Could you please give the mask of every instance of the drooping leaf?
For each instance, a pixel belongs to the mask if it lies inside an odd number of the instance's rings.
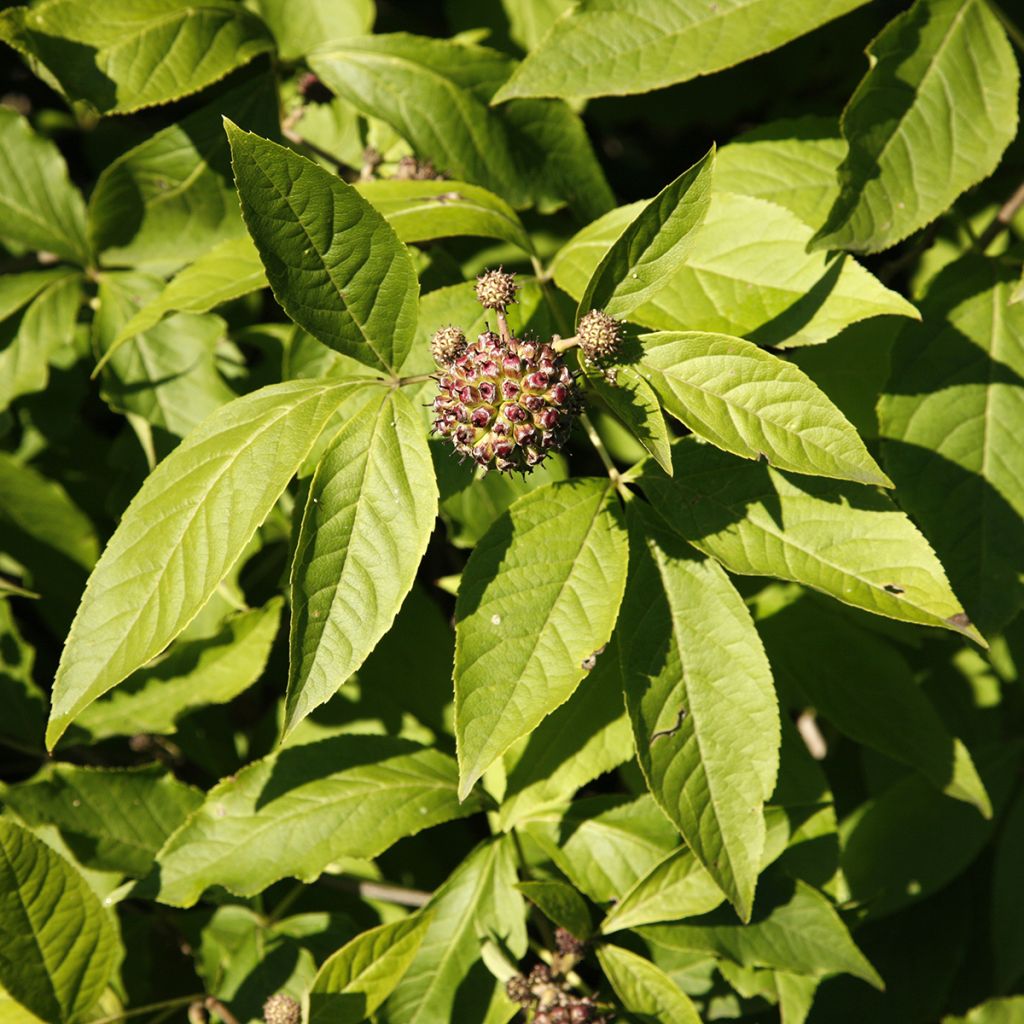
[[[598,961],[616,995],[633,1018],[646,1024],[657,1024],[670,1020],[679,1024],[700,1024],[701,1018],[688,996],[656,965],[635,953],[619,947],[605,944],[597,948]]]
[[[784,469],[869,484],[891,486],[854,429],[833,404],[800,369],[749,342],[724,335],[693,332],[663,332],[640,336],[645,347],[640,370],[659,396],[665,408],[697,434],[722,449]]]
[[[898,650],[884,639],[854,625],[836,609],[805,597],[758,623],[776,677],[847,736],[917,770],[943,793],[975,805],[984,816],[991,816],[992,806],[966,746],[950,733]],[[843,659],[836,659],[827,673],[820,670],[837,648],[844,651]]]
[[[55,681],[47,742],[51,748],[80,711],[157,654],[187,626],[226,575],[280,495],[351,386],[332,382],[294,381],[264,388],[222,407],[187,438],[151,474],[129,506],[93,572],[64,649]]]
[[[598,903],[621,899],[650,871],[679,845],[679,834],[648,793],[631,801],[619,796],[593,797],[574,801],[568,809],[539,812],[520,826],[545,847],[558,866],[579,890]]]
[[[953,594],[935,554],[910,520],[886,496],[866,487],[808,477],[792,477],[758,463],[740,462],[712,447],[685,440],[673,445],[675,471],[671,479],[654,467],[645,467],[641,483],[658,513],[681,536],[737,574],[773,576],[802,583],[852,605],[891,618],[947,628],[981,640]]]
[[[654,516],[634,505],[630,506],[630,576],[622,612],[620,653],[627,705],[633,726],[638,760],[657,803],[679,829],[693,852],[745,920],[749,915],[765,842],[763,807],[775,787],[780,739],[778,709],[770,669],[748,611],[720,566],[658,530]]]
[[[132,272],[104,272],[99,282],[99,308],[93,322],[93,344],[104,360],[111,355],[103,376],[103,395],[113,408],[143,417],[147,422],[178,437],[184,437],[209,415],[237,396],[217,371],[214,348],[226,329],[222,320],[215,316],[181,312],[135,336],[132,344],[114,353],[112,345],[123,324],[134,316],[140,307],[159,296],[162,282],[148,275]]]
[[[504,759],[507,781],[499,815],[503,827],[507,828],[541,810],[561,805],[582,786],[629,759],[633,753],[632,733],[622,702],[622,681],[615,638],[595,660],[595,665],[566,703],[554,711],[533,730],[510,748]]]
[[[479,186],[457,181],[418,181],[378,180],[358,183],[358,190],[389,222],[403,242],[417,242],[456,236],[470,236],[500,239],[511,243],[529,254],[533,254],[533,245],[517,214],[503,199]]]
[[[90,261],[90,249],[86,236],[84,203],[80,194],[70,181],[64,159],[53,143],[36,135],[26,119],[4,106],[0,113],[0,239],[38,250],[48,251],[83,265]]]
[[[630,313],[630,320],[657,330],[700,330],[744,337],[761,345],[792,347],[821,344],[852,323],[886,314],[920,318],[915,308],[903,296],[887,288],[850,257],[806,252],[813,231],[793,213],[762,198],[714,191],[707,214],[685,263],[650,300]],[[570,294],[580,297],[592,270],[634,212],[636,205],[622,207],[584,229],[561,249],[551,267],[557,283]]]
[[[1020,865],[1024,858],[1024,794],[1018,794],[1005,816],[996,846],[991,899],[991,946],[994,955],[996,984],[999,991],[1011,990],[1024,972],[1024,880],[1021,876]]]
[[[132,769],[100,769],[55,763],[27,782],[5,787],[1,798],[29,825],[55,824],[81,864],[94,869],[123,872],[139,878],[149,870],[158,851],[168,837],[202,801],[201,791],[178,781],[158,765]]]
[[[520,882],[517,887],[553,923],[567,930],[574,936],[585,941],[590,937],[592,926],[590,912],[584,900],[571,885],[556,879]]]
[[[608,250],[593,273],[580,299],[577,315],[582,316],[593,308],[602,309],[611,316],[624,317],[651,300],[685,263],[708,211],[713,177],[715,151],[713,147],[704,157],[680,175],[649,202],[625,228]]]
[[[280,57],[289,61],[302,57],[316,49],[330,45],[339,40],[370,31],[375,17],[375,0],[349,0],[341,5],[334,0],[307,0],[298,16],[294,7],[288,0],[258,0],[259,12],[274,36]]]
[[[317,706],[327,701],[360,665],[390,627],[412,583],[431,534],[437,510],[437,493],[432,463],[419,414],[401,390],[391,389],[376,395],[345,424],[322,459],[312,481],[292,567],[291,663],[284,730],[286,734]]]
[[[87,101],[102,113],[127,113],[195,93],[274,46],[263,22],[231,0],[109,0],[100,6],[85,0],[47,0],[31,8],[16,8],[8,14],[2,37],[44,64],[70,99]]]
[[[585,0],[559,19],[494,98],[496,102],[530,96],[587,97],[641,93],[716,72],[780,46],[860,6],[865,0],[800,0],[781,7],[769,0],[725,0],[712,7],[674,0],[659,4],[656,14],[641,0]]]
[[[0,983],[16,1001],[47,1022],[65,1024],[91,1010],[112,976],[122,953],[115,923],[79,872],[70,863],[26,829],[7,818],[0,818]]]
[[[203,805],[171,836],[158,855],[155,875],[141,883],[143,892],[173,906],[191,906],[210,885],[219,885],[239,895],[254,895],[281,878],[292,876],[311,883],[332,862],[344,857],[373,858],[399,839],[440,823],[472,813],[478,808],[474,800],[460,805],[456,795],[455,761],[441,752],[389,737],[344,735],[311,744],[287,747],[251,764],[210,790]]]
[[[604,213],[612,204],[611,194],[579,118],[561,102],[527,102],[496,111],[487,102],[509,73],[513,62],[498,51],[454,41],[395,33],[350,39],[310,58],[310,66],[329,87],[368,115],[383,120],[408,141],[420,158],[430,158],[438,169],[456,179],[479,184],[519,208],[539,199],[567,199],[587,219]],[[418,97],[415,105],[407,103],[408,96]]]
[[[726,897],[690,849],[682,847],[670,854],[639,880],[608,913],[600,926],[601,933],[607,935],[621,930],[655,922],[670,921],[704,914],[720,905]]]
[[[888,248],[941,215],[961,193],[993,172],[1017,129],[1019,72],[1011,47],[996,16],[982,0],[918,0],[911,9],[896,16],[868,48],[870,67],[845,109],[840,124],[850,150],[839,171],[841,192],[825,225],[814,240],[814,247],[874,252]]]
[[[738,194],[766,200],[791,211],[807,226],[816,229],[824,222],[833,203],[838,196],[837,169],[846,152],[846,144],[840,137],[837,119],[809,116],[772,121],[741,135],[719,150],[716,158],[715,191]]]
[[[0,411],[5,410],[15,399],[45,389],[49,377],[49,360],[72,341],[81,298],[82,278],[76,271],[56,275],[36,296],[22,312],[0,324]]]
[[[480,776],[516,740],[529,732],[573,693],[586,671],[584,662],[609,641],[625,584],[627,547],[616,499],[606,480],[579,479],[534,490],[514,503],[481,540],[463,571],[456,609],[456,657],[455,662],[456,728],[460,768],[460,795],[466,795]]]
[[[229,151],[221,117],[227,116],[246,129],[274,138],[278,132],[276,86],[270,75],[262,75],[237,86],[117,157],[101,172],[88,202],[89,235],[105,266],[129,266],[161,275],[179,269],[223,241],[246,237],[232,180]]]
[[[325,344],[378,370],[392,373],[401,365],[411,346],[416,324],[418,283],[411,255],[385,220],[352,186],[290,150],[226,123],[243,215],[264,264],[274,295],[293,319]]]
[[[309,994],[309,1024],[359,1024],[372,1014],[391,993],[409,967],[419,949],[431,920],[430,912],[420,912],[362,933],[328,958],[317,973]]]
[[[495,993],[496,982],[480,960],[481,943],[492,937],[518,958],[527,951],[524,901],[515,887],[516,867],[514,848],[509,837],[493,839],[473,850],[435,893],[426,909],[433,914],[418,951],[398,986],[378,1012],[382,1024],[444,1024],[456,1020],[483,1020]]]
[[[164,658],[135,672],[111,693],[87,706],[76,719],[67,739],[75,741],[84,729],[92,743],[112,736],[175,733],[179,719],[192,709],[211,704],[226,703],[253,684],[263,671],[279,624],[283,599],[275,597],[263,607],[242,613],[227,620],[222,629],[212,637],[178,641]]]
[[[828,899],[812,887],[802,882],[775,877],[759,893],[756,920],[742,924],[727,907],[690,922],[646,927],[641,932],[649,941],[678,950],[705,952],[747,967],[766,967],[819,977],[834,972],[850,973],[881,989],[882,979],[854,943],[846,926]]]
[[[154,327],[170,314],[176,312],[204,313],[221,304],[266,286],[266,276],[258,254],[250,238],[246,236],[228,240],[214,247],[180,272],[154,297],[145,302],[117,331],[97,365],[98,371],[121,346]]]
[[[923,302],[924,323],[900,333],[893,349],[891,376],[877,407],[884,462],[898,484],[900,502],[934,545],[965,608],[984,633],[996,632],[1011,620],[1024,601],[1024,451],[1018,441],[1024,426],[1024,306],[1007,304],[1013,270],[991,259],[969,256],[952,264],[934,279]]]

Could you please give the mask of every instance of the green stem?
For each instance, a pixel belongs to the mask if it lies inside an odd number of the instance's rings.
[[[94,1019],[86,1024],[112,1024],[132,1017],[139,1016],[156,1011],[174,1009],[205,998],[205,994],[199,993],[167,1000],[138,1007],[116,1014]]]
[[[976,250],[983,253],[995,238],[1008,227],[1024,203],[1024,183],[1022,183],[1000,208],[996,215],[977,239]]]
[[[604,444],[586,413],[581,413],[580,420],[591,442],[595,448],[612,482],[618,487],[621,479],[621,475],[615,466]]]
[[[423,383],[430,380],[435,379],[435,374],[420,374],[402,378],[394,378],[393,386],[402,387]]]

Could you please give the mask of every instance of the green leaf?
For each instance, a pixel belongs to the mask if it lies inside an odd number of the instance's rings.
[[[813,231],[793,213],[764,199],[715,191],[685,264],[666,280],[652,299],[629,314],[632,321],[657,330],[699,330],[744,337],[760,345],[787,347],[821,344],[852,323],[882,315],[897,315],[920,319],[917,310],[905,298],[884,286],[850,257],[806,252]],[[581,295],[591,271],[633,212],[636,205],[621,208],[585,229],[562,248],[552,266],[556,282],[573,296]]]
[[[664,0],[654,14],[641,0],[585,0],[559,19],[493,99],[497,104],[516,97],[555,96],[578,98],[643,93],[718,71],[776,48],[862,5],[863,0],[795,0],[781,8],[770,0],[725,0],[713,6],[695,5],[684,0]]]
[[[846,144],[840,137],[836,119],[812,116],[772,121],[740,136],[718,151],[715,170],[715,191],[740,194],[769,201],[791,211],[805,224],[814,229],[822,225],[840,191],[836,180],[838,167],[846,152]]]
[[[316,469],[296,546],[291,579],[291,658],[284,730],[285,736],[313,709],[328,700],[367,657],[390,627],[411,586],[435,524],[438,491],[420,415],[401,390],[389,389],[375,396],[342,427]]]
[[[682,537],[736,574],[773,576],[802,583],[851,605],[892,618],[951,629],[983,643],[955,598],[935,554],[910,520],[884,495],[866,487],[808,477],[793,478],[761,464],[740,462],[712,447],[685,440],[673,446],[675,474],[670,478],[654,467],[645,467],[641,484],[659,514]]]
[[[630,759],[633,754],[632,732],[622,704],[622,679],[614,638],[571,697],[506,752],[504,760],[507,783],[499,814],[502,827],[507,829],[542,810],[559,806],[582,786]]]
[[[356,937],[326,960],[318,972],[309,995],[309,1024],[328,1022],[332,1024],[359,1024],[372,1014],[391,993],[409,967],[419,949],[431,920],[431,913],[414,914],[400,920],[378,926]]]
[[[893,19],[867,49],[870,68],[845,108],[840,125],[850,150],[839,171],[841,192],[824,227],[813,240],[814,248],[876,252],[892,246],[945,212],[960,194],[992,173],[1017,131],[1019,71],[1010,45],[997,17],[982,0],[918,0],[911,9]]]
[[[460,805],[456,795],[457,774],[454,761],[443,753],[390,737],[343,735],[315,743],[284,748],[249,765],[210,790],[203,805],[169,839],[157,857],[157,869],[139,890],[173,906],[192,906],[210,885],[220,885],[237,895],[252,896],[286,876],[312,883],[330,863],[345,857],[373,858],[402,838],[442,822],[469,815],[479,808],[474,800]]]
[[[573,693],[586,671],[584,661],[608,643],[626,582],[627,544],[616,497],[606,480],[579,479],[534,490],[514,503],[481,540],[463,571],[456,609],[456,654],[455,658],[456,732],[460,770],[460,796],[465,796],[487,768],[518,738],[527,734]]]
[[[0,983],[14,999],[43,1020],[62,1024],[91,1010],[107,986],[122,954],[115,922],[75,867],[26,829],[7,818],[0,818]]]
[[[47,765],[33,780],[3,788],[3,801],[29,825],[55,824],[81,864],[94,869],[122,872],[138,878],[147,873],[164,841],[203,800],[201,791],[178,781],[157,764],[131,769],[101,769],[63,764]]]
[[[46,0],[33,8],[18,8],[11,45],[39,60],[56,79],[69,99],[87,101],[101,113],[127,113],[152,105],[166,103],[201,90],[274,46],[263,22],[231,0],[110,0],[99,6],[87,0]]]
[[[854,943],[847,928],[829,900],[814,888],[798,880],[775,877],[765,882],[759,893],[755,920],[742,924],[728,908],[715,911],[698,921],[642,928],[644,939],[675,950],[703,952],[748,967],[764,967],[818,977],[837,972],[849,973],[879,988],[883,987],[882,979]]]
[[[436,167],[452,177],[481,185],[520,209],[535,200],[552,205],[567,199],[587,219],[600,215],[612,205],[612,197],[580,119],[563,103],[522,102],[498,111],[486,106],[490,98],[512,69],[512,59],[494,50],[455,41],[397,33],[349,39],[308,59],[310,66],[330,88],[369,116],[383,120],[408,141],[418,156],[432,160]],[[418,97],[415,106],[407,102],[408,96]]]
[[[1024,970],[1024,883],[1021,878],[1020,865],[1024,860],[1024,792],[1020,792],[1007,812],[996,842],[991,897],[991,947],[994,956],[996,987],[1000,992],[1014,988]]]
[[[90,263],[91,255],[86,236],[84,203],[80,193],[70,182],[66,163],[55,144],[35,134],[27,120],[12,110],[0,107],[0,210],[2,214],[1,239],[34,249],[51,252],[82,265]]]
[[[0,276],[0,321],[6,320],[26,305],[46,287],[71,273],[67,267],[54,267],[49,269],[19,273],[11,273]]]
[[[129,506],[93,572],[65,646],[55,680],[47,743],[51,748],[81,710],[163,650],[197,614],[236,561],[316,441],[319,434],[352,386],[319,381],[294,381],[264,388],[222,407],[187,438],[149,476]]]
[[[804,597],[758,623],[776,677],[847,736],[917,770],[943,793],[974,805],[985,817],[991,816],[992,806],[966,746],[950,733],[900,653],[884,639],[850,622],[836,607]],[[831,658],[837,648],[845,651],[842,659]],[[821,665],[832,663],[829,673],[821,672]]]
[[[300,155],[225,122],[245,221],[260,253],[274,294],[292,319],[330,347],[385,373],[397,370],[412,345],[416,323],[418,283],[411,256],[387,222],[354,188]]]
[[[580,300],[576,316],[580,317],[593,308],[598,308],[613,316],[624,317],[651,300],[664,286],[666,281],[685,264],[708,212],[716,151],[713,146],[704,157],[680,175],[644,207],[612,244],[591,277]]]
[[[160,661],[135,672],[110,694],[90,704],[76,719],[67,739],[77,741],[80,729],[87,731],[91,743],[113,736],[175,733],[178,721],[189,711],[206,705],[226,703],[251,686],[262,673],[279,626],[283,600],[275,597],[264,606],[229,618],[219,632],[212,637],[178,641]]]
[[[574,888],[566,883],[555,879],[520,882],[517,887],[551,922],[566,929],[574,936],[582,940],[589,939],[593,928],[590,912],[584,900]]]
[[[891,376],[878,405],[883,460],[897,483],[901,503],[934,544],[967,611],[983,633],[995,633],[1010,621],[1024,602],[1024,525],[1024,451],[1018,441],[1024,426],[1024,307],[1007,304],[1013,269],[983,257],[967,257],[952,264],[934,279],[921,306],[926,322],[901,332],[893,349]]]
[[[687,995],[660,968],[637,954],[613,945],[600,945],[596,952],[601,967],[616,995],[633,1018],[646,1024],[658,1024],[669,1021],[679,1024],[700,1024],[700,1016]]]
[[[135,336],[134,344],[115,353],[106,366],[101,393],[115,410],[140,416],[149,423],[182,438],[209,415],[236,397],[216,369],[215,346],[225,333],[225,323],[217,316],[179,313]],[[103,354],[102,363],[113,352],[113,342],[124,323],[133,317],[138,309],[161,293],[162,281],[148,275],[132,272],[104,272],[100,279],[99,306],[92,325],[95,349]]]
[[[120,155],[103,170],[89,199],[88,209],[90,240],[106,266],[126,265],[160,274],[171,272],[196,259],[221,241],[246,237],[231,176],[230,154],[221,119],[225,114],[242,126],[263,135],[276,135],[278,130],[276,85],[270,75],[261,75],[238,86]]]
[[[777,970],[773,975],[779,1002],[779,1007],[782,1024],[804,1024],[811,1010],[818,987],[820,983],[819,979]]]
[[[726,897],[690,849],[682,847],[670,854],[639,880],[608,913],[600,927],[601,933],[607,935],[621,930],[655,922],[674,920],[703,914],[720,905]]]
[[[696,332],[664,332],[640,336],[644,346],[641,368],[667,410],[700,436],[723,449],[748,459],[763,459],[777,468],[869,484],[893,486],[868,452],[858,434],[823,392],[799,368],[739,338]]]
[[[993,821],[983,819],[974,808],[938,793],[932,786],[917,776],[909,776],[859,806],[841,824],[841,865],[852,899],[864,906],[865,913],[878,919],[939,890],[963,872],[983,850],[993,831]],[[1015,747],[1003,744],[987,751],[979,751],[976,758],[997,816],[1009,793],[1020,754]]]
[[[1014,304],[1024,302],[1024,273],[1023,271],[1021,279],[1011,294],[1009,300],[1010,304]]]
[[[433,915],[416,956],[392,995],[378,1012],[382,1024],[443,1024],[457,1020],[484,1020],[484,1012],[494,995],[496,982],[480,961],[482,943],[489,938],[500,941],[517,960],[527,952],[524,900],[516,889],[516,864],[514,848],[509,837],[490,840],[471,852],[433,896],[426,910]]]
[[[288,0],[258,0],[259,12],[275,38],[279,56],[285,61],[293,61],[320,47],[327,46],[350,36],[360,35],[371,30],[375,14],[375,0],[349,0],[341,5],[334,0],[306,0],[299,14]]]
[[[765,841],[764,804],[775,788],[780,740],[778,710],[770,669],[749,613],[725,573],[714,560],[701,557],[653,524],[654,516],[630,506],[630,580],[622,610],[620,651],[627,706],[632,722],[639,763],[657,803],[683,834],[690,848],[746,920],[749,916]]]
[[[33,680],[34,650],[22,637],[12,612],[10,599],[0,599],[0,704],[4,709],[4,714],[0,720],[0,744],[38,754],[41,750],[46,715],[44,694]]]
[[[670,436],[658,398],[650,384],[636,366],[625,363],[614,366],[614,384],[606,378],[602,369],[591,365],[583,358],[579,363],[588,385],[616,418],[668,474],[672,471]]]
[[[32,300],[24,311],[0,324],[0,411],[5,410],[16,398],[45,389],[49,378],[49,360],[73,341],[77,316],[82,297],[82,276],[75,271],[58,275]]]
[[[258,254],[250,238],[246,236],[229,240],[217,245],[181,271],[153,298],[146,302],[123,324],[107,347],[97,365],[97,372],[124,343],[148,331],[173,312],[204,313],[221,304],[267,286],[266,276]]]
[[[444,181],[418,181],[378,180],[357,183],[357,189],[389,222],[403,242],[410,243],[457,236],[472,236],[499,239],[509,242],[529,254],[533,253],[533,245],[516,213],[506,202],[484,188],[463,182]]]
[[[566,811],[539,812],[525,823],[524,830],[541,843],[557,865],[579,890],[598,903],[621,899],[646,874],[679,845],[679,835],[649,794],[630,801],[621,796],[596,797],[574,801]]]
[[[991,999],[981,1004],[962,1017],[945,1016],[941,1024],[1020,1024],[1024,1019],[1024,996],[1015,996],[1011,997]]]

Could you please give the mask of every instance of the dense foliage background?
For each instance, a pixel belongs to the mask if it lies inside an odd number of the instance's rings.
[[[308,1022],[417,1024],[579,1021],[1024,1022],[1024,699],[1024,587],[1024,150],[1018,134],[1024,11],[982,0],[450,0],[443,4],[331,0],[47,0],[0,7],[0,1009],[2,1022],[287,1021],[296,1000]],[[506,314],[516,335],[569,338],[592,305],[624,320],[622,349],[599,365],[567,349],[582,407],[566,446],[528,476],[483,472],[432,431],[433,331],[454,323],[472,339],[496,318],[475,301],[473,278],[498,265],[517,273],[518,301]]]

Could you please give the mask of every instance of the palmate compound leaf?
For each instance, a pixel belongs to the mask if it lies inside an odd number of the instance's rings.
[[[813,241],[814,248],[876,252],[892,246],[945,212],[960,194],[993,172],[1017,130],[1019,73],[1014,54],[998,19],[983,0],[918,0],[911,9],[895,17],[867,49],[871,66],[843,112],[841,128],[850,150],[839,170],[841,192],[824,226]]]
[[[663,0],[653,7],[645,0],[586,0],[561,17],[494,97],[497,104],[516,97],[556,96],[577,98],[641,93],[716,72],[780,46],[862,5],[866,0],[792,0],[781,6],[773,0],[721,0],[713,5],[692,3],[687,0]]]
[[[629,579],[620,622],[620,652],[627,707],[632,721],[639,762],[655,800],[685,838],[688,845],[744,919],[749,917],[765,842],[764,804],[775,788],[779,759],[780,731],[777,701],[767,658],[745,604],[718,563],[695,552],[662,527],[653,513],[634,502],[629,508],[631,562]]]
[[[800,369],[745,340],[724,335],[695,332],[661,332],[640,336],[645,349],[639,369],[657,393],[664,407],[694,432],[724,450],[752,459],[765,459],[770,465],[798,472],[891,487],[853,427],[827,397]]]
[[[805,251],[814,231],[791,210],[760,197],[721,191],[716,179],[707,214],[684,262],[650,299],[630,313],[630,321],[657,330],[701,330],[743,337],[756,343],[787,348],[821,344],[851,324],[886,314],[920,319],[917,310],[903,296],[887,288],[850,256]],[[581,297],[594,268],[642,204],[620,207],[583,229],[560,249],[551,266],[557,285],[574,297]]]
[[[192,906],[210,885],[221,885],[237,895],[253,896],[285,876],[312,883],[330,863],[345,857],[374,858],[400,839],[432,826],[473,813],[479,806],[475,799],[460,804],[457,794],[456,762],[446,754],[403,740],[371,735],[341,735],[313,743],[283,748],[222,781],[207,794],[206,800],[169,839],[158,854],[155,872],[140,884],[139,892],[175,906]]]
[[[801,583],[864,610],[904,621],[942,627],[959,632],[982,644],[984,640],[964,613],[932,548],[906,515],[885,496],[872,488],[819,478],[790,476],[759,463],[739,461],[711,446],[686,439],[673,445],[674,475],[670,478],[654,465],[645,465],[640,484],[658,513],[675,532],[736,574],[772,576]]]
[[[272,38],[260,19],[232,0],[107,0],[99,5],[87,0],[47,0],[33,7],[12,8],[0,24],[0,36],[21,52],[37,59],[54,76],[70,100],[86,100],[102,113],[126,113],[195,93],[274,46]]]
[[[359,935],[327,959],[318,972],[309,994],[309,1024],[362,1024],[391,993],[409,967],[420,947],[432,917],[432,911],[421,911],[398,920],[381,925]]]
[[[90,578],[64,648],[54,684],[46,744],[51,748],[80,711],[159,653],[188,625],[235,563],[340,404],[357,385],[306,380],[269,386],[223,406],[190,434],[148,477],[122,518]]]
[[[884,462],[898,484],[900,501],[935,546],[965,607],[984,633],[997,632],[1011,620],[1024,602],[1024,447],[1019,443],[1024,427],[1024,306],[1007,304],[1015,269],[992,259],[972,255],[956,261],[932,280],[921,306],[927,320],[900,333],[892,350],[891,374],[877,405]]]
[[[460,796],[465,797],[487,768],[519,738],[527,734],[571,695],[587,671],[586,661],[608,642],[617,616],[626,580],[628,545],[616,496],[608,480],[581,478],[540,488],[519,498],[493,526],[475,548],[463,572],[456,607],[455,716],[460,775]]]
[[[365,659],[390,627],[410,587],[434,526],[438,502],[434,472],[420,413],[399,389],[378,390],[343,426],[319,464],[313,478],[292,564],[291,662],[284,728],[285,736],[316,707],[328,700]]]
[[[80,873],[71,864],[25,828],[8,818],[0,818],[0,984],[15,1000],[49,1024],[65,1024],[91,1010],[103,992],[122,954],[116,923]]]
[[[412,346],[416,326],[419,285],[411,255],[384,218],[352,186],[300,155],[225,121],[244,220],[260,254],[274,295],[292,319],[328,346],[386,374],[397,371]]]
[[[716,150],[712,148],[704,157],[680,175],[649,202],[625,228],[608,250],[594,271],[580,299],[577,316],[581,317],[594,307],[616,317],[624,317],[648,301],[664,287],[666,280],[685,263],[709,208]]]

